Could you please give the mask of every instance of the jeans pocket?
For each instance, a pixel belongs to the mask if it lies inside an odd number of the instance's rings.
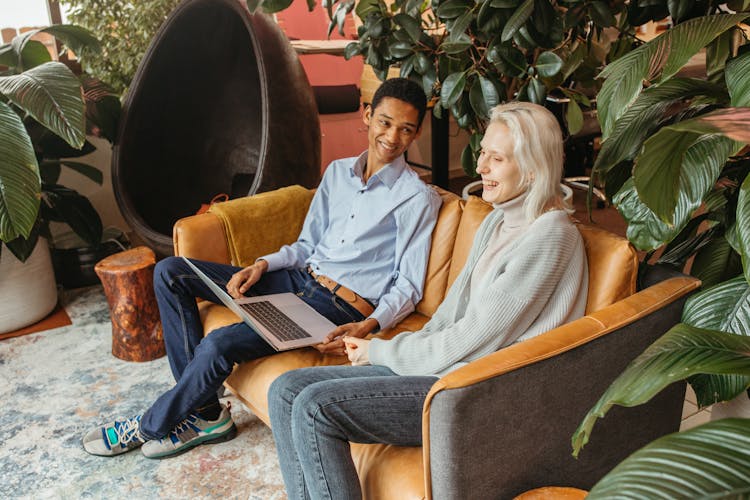
[[[364,320],[364,316],[338,296],[334,295],[331,295],[331,301],[335,308],[343,315],[350,319],[348,322],[356,322]]]

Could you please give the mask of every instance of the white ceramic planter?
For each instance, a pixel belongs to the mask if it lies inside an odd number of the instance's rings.
[[[40,238],[32,254],[25,263],[20,262],[5,246],[0,255],[0,333],[5,333],[19,329],[41,320],[53,310],[57,302],[57,289],[47,240]]]

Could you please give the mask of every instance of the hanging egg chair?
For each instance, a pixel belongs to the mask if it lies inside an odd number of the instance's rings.
[[[138,236],[161,256],[173,254],[172,227],[177,219],[193,214],[220,192],[235,198],[294,184],[316,187],[320,173],[320,131],[314,95],[296,54],[285,36],[269,16],[261,13],[250,14],[243,2],[236,0],[185,0],[173,11],[157,33],[141,63],[126,96],[113,154],[112,171],[115,196],[124,217]]]

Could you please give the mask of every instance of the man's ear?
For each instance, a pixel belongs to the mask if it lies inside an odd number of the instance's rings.
[[[362,118],[364,123],[369,126],[372,112],[372,109],[370,105],[367,105],[363,113]]]

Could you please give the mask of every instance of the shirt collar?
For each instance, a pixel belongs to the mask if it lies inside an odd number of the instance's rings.
[[[379,180],[390,189],[391,189],[403,172],[407,165],[403,155],[401,155],[391,163],[386,165],[382,168],[373,176]],[[361,181],[367,162],[368,152],[364,151],[356,160],[350,169],[350,175],[358,177]]]

